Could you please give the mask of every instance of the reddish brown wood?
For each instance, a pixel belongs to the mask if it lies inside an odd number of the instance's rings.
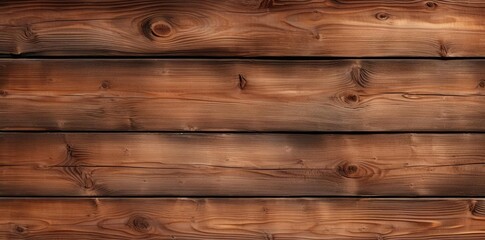
[[[479,196],[485,194],[485,149],[480,147],[485,141],[485,134],[364,134],[360,135],[276,134],[139,134],[117,133],[109,134],[79,133],[71,134],[37,133],[13,134],[0,134],[0,196],[311,196],[327,196],[331,195],[348,196]]]
[[[485,89],[482,85],[485,78],[485,60],[461,60],[447,61],[425,60],[379,60],[287,61],[265,60],[256,61],[244,60],[71,60],[60,59],[56,60],[0,60],[0,130],[75,130],[136,131],[140,130],[157,131],[161,130],[176,131],[391,131],[485,131]]]
[[[9,239],[95,239],[225,239],[251,240],[256,239],[280,239],[284,240],[297,239],[352,239],[377,240],[437,239],[448,240],[463,239],[476,240],[485,238],[485,203],[483,199],[447,199],[443,200],[423,199],[313,199],[309,198],[291,199],[169,199],[165,198],[135,199],[0,199],[0,238]]]
[[[116,56],[124,55],[237,56],[419,56],[446,57],[485,56],[485,3],[481,0],[414,0],[367,0],[309,0],[301,1],[279,0],[144,0],[140,1],[124,0],[90,0],[74,1],[52,0],[27,0],[21,1],[3,0],[0,4],[0,54],[51,56],[101,55]]]

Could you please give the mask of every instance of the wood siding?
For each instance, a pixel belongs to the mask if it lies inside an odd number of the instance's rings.
[[[456,60],[448,61],[426,60],[344,60],[320,61],[182,60],[63,60],[0,60],[0,91],[0,113],[9,117],[0,118],[0,130],[54,130],[179,131],[421,131],[485,131],[485,60]]]
[[[218,0],[145,0],[141,1],[123,0],[84,0],[80,1],[38,0],[17,1],[3,0],[0,7],[0,54],[48,56],[127,56],[168,55],[191,56],[398,56],[422,56],[445,57],[485,56],[484,12],[485,4],[482,0],[434,0],[366,0]]]
[[[245,240],[262,239],[280,239],[284,240],[297,239],[385,239],[394,240],[417,239],[482,239],[485,234],[485,201],[481,199],[414,200],[406,199],[310,199],[194,199],[190,198],[174,199],[114,199],[22,199],[0,200],[0,222],[7,222],[0,225],[0,237],[10,239],[51,239],[60,236],[70,236],[74,239],[239,239]]]
[[[293,134],[109,134],[40,134],[0,134],[0,165],[3,171],[0,175],[0,195],[7,196],[205,196],[317,196],[325,195],[344,196],[364,195],[381,196],[475,196],[485,194],[485,183],[482,179],[485,168],[485,148],[477,148],[477,143],[485,142],[485,134],[367,134],[363,135]]]
[[[0,240],[43,239],[89,240],[104,239],[224,240],[326,240],[408,240],[485,239],[485,0],[70,0],[2,0],[0,4]]]

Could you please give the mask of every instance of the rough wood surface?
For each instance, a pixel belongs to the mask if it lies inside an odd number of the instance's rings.
[[[481,0],[411,0],[297,0],[145,0],[141,1],[123,0],[84,0],[80,1],[48,0],[31,0],[19,1],[1,0],[0,5],[0,54],[27,55],[119,55],[258,56],[428,56],[445,57],[468,56],[485,56],[485,2]]]
[[[476,196],[485,194],[485,150],[482,146],[485,141],[485,134],[375,134],[350,135],[284,134],[93,134],[75,133],[69,134],[12,133],[0,135],[0,195],[5,196],[325,196],[334,195],[349,196],[358,195],[397,196]]]
[[[256,61],[236,60],[71,60],[59,59],[55,60],[0,60],[0,130],[84,130],[135,131],[139,130],[206,131],[232,130],[237,131],[470,131],[485,131],[485,60],[457,60],[447,61],[425,60],[369,60],[287,61],[263,60]]]
[[[0,238],[5,239],[56,239],[61,236],[65,239],[162,239],[173,240],[213,239],[264,240],[283,239],[287,240],[300,239],[304,240],[323,239],[397,240],[418,239],[428,240],[461,239],[485,239],[485,200],[479,199],[414,200],[408,199],[313,199],[309,198],[297,199],[162,199],[158,198],[146,199],[105,199],[0,199]]]

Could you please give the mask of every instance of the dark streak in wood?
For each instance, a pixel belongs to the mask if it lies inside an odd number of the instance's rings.
[[[239,88],[242,90],[244,90],[247,84],[247,81],[245,77],[241,74],[239,74]]]

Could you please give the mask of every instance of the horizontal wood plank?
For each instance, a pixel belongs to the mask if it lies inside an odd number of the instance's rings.
[[[485,60],[459,60],[447,61],[425,60],[385,60],[285,61],[263,60],[256,61],[242,60],[67,60],[0,60],[0,130],[36,130],[181,131],[415,131],[485,131]]]
[[[363,0],[310,0],[300,1],[278,0],[145,0],[141,1],[121,0],[91,0],[73,1],[51,0],[27,0],[23,1],[3,0],[0,4],[0,54],[58,56],[100,55],[111,56],[129,55],[234,56],[420,56],[445,57],[485,56],[485,2],[481,0],[415,0]]]
[[[0,199],[0,237],[4,239],[52,239],[62,236],[62,239],[190,239],[272,239],[360,239],[364,240],[447,239],[485,239],[485,199],[447,199],[443,200],[423,199],[418,200],[406,199],[313,199],[309,198],[293,199],[164,199],[157,198],[145,199],[102,199]]]
[[[482,146],[485,141],[485,134],[373,134],[345,135],[291,134],[91,134],[79,133],[63,134],[57,133],[9,133],[0,135],[0,196],[330,196],[334,195],[345,196],[363,195],[370,196],[475,196],[485,195],[485,150]]]

